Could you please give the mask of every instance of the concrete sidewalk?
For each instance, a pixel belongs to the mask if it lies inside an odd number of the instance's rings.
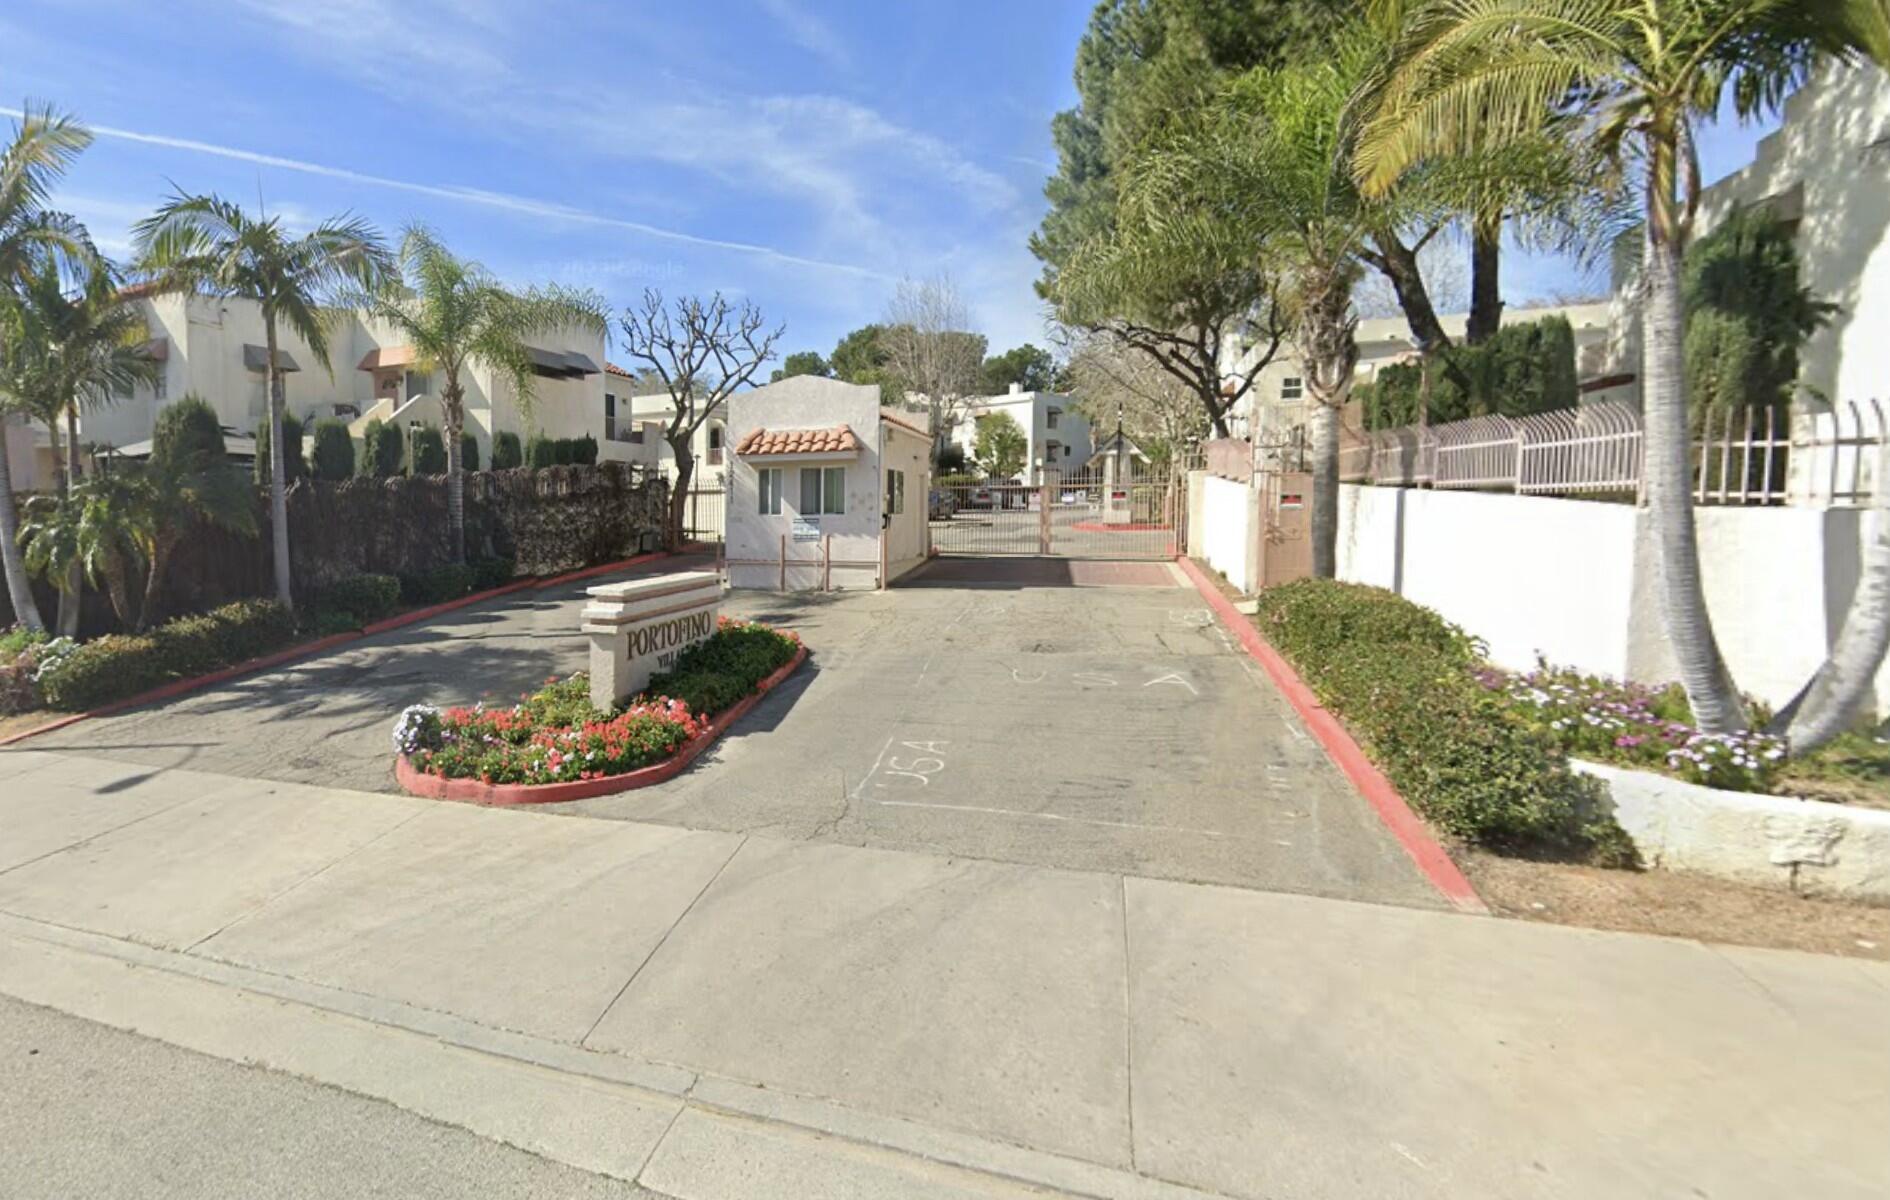
[[[0,757],[0,992],[223,1057],[256,1062],[381,1099],[568,1164],[676,1195],[1015,1195],[1317,1197],[1878,1196],[1889,1173],[1889,968],[1876,964],[1035,866],[611,821],[489,810],[104,762],[24,749]]]

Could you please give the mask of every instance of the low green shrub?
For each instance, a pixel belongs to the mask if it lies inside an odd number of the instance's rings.
[[[461,452],[461,469],[466,472],[475,472],[479,470],[479,448],[476,436],[469,432],[461,434],[460,442]]]
[[[472,559],[469,564],[472,568],[474,579],[474,590],[482,591],[503,586],[517,577],[515,560],[505,557],[482,557]]]
[[[534,471],[557,465],[555,443],[541,435],[533,435],[527,442],[524,451],[527,465]]]
[[[572,465],[575,461],[576,445],[572,438],[558,438],[553,441],[553,461],[555,465]]]
[[[40,671],[38,683],[47,706],[67,710],[87,709],[145,691],[175,679],[186,678],[253,659],[291,642],[296,633],[290,612],[272,601],[244,600],[205,613],[180,618],[142,635],[111,635],[88,641]]]
[[[48,636],[43,632],[17,626],[0,633],[0,715],[10,715],[40,707],[41,700],[36,680],[42,651],[48,647]]]
[[[424,425],[412,430],[409,437],[408,474],[414,476],[442,475],[446,472],[447,465],[444,439],[439,428],[428,425]]]
[[[312,471],[315,479],[337,482],[353,477],[356,469],[354,445],[344,422],[335,418],[326,418],[316,422],[313,427]]]
[[[514,470],[524,464],[519,437],[514,432],[501,432],[494,435],[492,453],[492,470]]]
[[[475,575],[473,567],[467,564],[449,564],[399,577],[400,595],[402,602],[411,605],[433,605],[461,598],[474,590]]]
[[[717,634],[680,654],[673,670],[652,677],[644,693],[645,698],[664,697],[683,701],[693,714],[714,716],[753,693],[759,682],[791,660],[799,648],[798,637],[760,624],[736,622],[723,618]]]
[[[1476,677],[1479,644],[1440,616],[1388,591],[1326,580],[1307,580],[1263,591],[1256,623],[1269,642],[1290,660],[1324,705],[1340,716],[1386,775],[1418,812],[1451,835],[1492,848],[1511,851],[1552,851],[1607,862],[1632,861],[1632,846],[1605,811],[1605,794],[1599,782],[1574,773],[1556,742],[1521,718],[1504,695],[1485,686]]]
[[[400,580],[392,575],[369,573],[341,580],[322,589],[315,598],[314,606],[318,631],[328,633],[357,628],[391,614],[400,604],[402,590]],[[335,627],[339,620],[350,623]]]
[[[595,438],[588,433],[574,440],[572,444],[573,448],[572,459],[573,463],[580,465],[593,465],[597,462],[599,447]]]

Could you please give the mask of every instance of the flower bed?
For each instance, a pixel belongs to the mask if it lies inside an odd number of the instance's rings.
[[[503,802],[576,798],[577,794],[601,794],[631,785],[631,775],[692,757],[760,695],[792,671],[805,656],[797,635],[723,618],[716,634],[680,656],[675,671],[653,678],[648,691],[608,713],[591,706],[586,674],[550,681],[509,708],[412,706],[400,715],[393,732],[403,786],[424,795]],[[558,789],[536,798],[517,794],[517,789]],[[595,789],[559,786],[596,783]],[[460,781],[473,786],[456,788],[443,785]]]
[[[1693,783],[1725,790],[1764,792],[1771,791],[1786,755],[1785,741],[1758,731],[1721,735],[1704,732],[1690,724],[1691,710],[1678,684],[1655,688],[1588,675],[1540,662],[1536,671],[1516,675],[1493,667],[1479,667],[1478,677],[1483,686],[1507,697],[1523,720],[1555,741],[1569,755],[1666,773]],[[1754,713],[1763,716],[1757,705],[1747,700]]]

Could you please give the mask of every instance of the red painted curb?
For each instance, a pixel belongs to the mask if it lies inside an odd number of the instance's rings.
[[[535,586],[532,579],[520,579],[508,584],[437,604],[413,610],[367,624],[359,631],[364,637],[410,625],[493,598]]]
[[[631,558],[532,581],[531,586],[541,589],[559,585],[621,570],[668,556],[669,551],[657,551],[646,554],[638,555]]]
[[[1453,906],[1462,911],[1487,915],[1488,909],[1465,876],[1384,774],[1373,764],[1336,715],[1324,708],[1294,669],[1265,639],[1253,622],[1238,612],[1196,562],[1185,556],[1177,560],[1223,624],[1262,667],[1336,765],[1371,806],[1421,872]]]
[[[704,731],[683,745],[667,760],[629,772],[594,779],[545,784],[487,784],[474,779],[444,778],[420,772],[413,768],[405,755],[396,756],[395,777],[402,789],[418,797],[495,806],[564,802],[617,793],[662,782],[680,773],[707,747],[804,662],[808,652],[803,645],[792,660],[757,684],[757,691],[716,717]]]
[[[200,676],[171,681],[156,688],[80,713],[68,715],[50,723],[0,739],[0,747],[91,718],[107,716],[146,704],[170,698],[329,649],[362,638],[362,633],[351,631],[327,636]]]

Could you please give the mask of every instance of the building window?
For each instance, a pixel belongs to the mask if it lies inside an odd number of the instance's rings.
[[[1280,400],[1285,401],[1299,401],[1303,395],[1303,380],[1299,377],[1286,377],[1281,380],[1280,391]]]
[[[758,481],[759,512],[764,515],[778,515],[781,511],[782,483],[783,471],[778,468],[764,468],[757,471]]]
[[[604,395],[604,434],[606,440],[617,440],[616,409],[616,396],[607,392]]]
[[[1047,409],[1046,424],[1047,428],[1055,430],[1058,426],[1058,421],[1061,411],[1059,408],[1052,407]]]
[[[1066,445],[1062,449],[1062,457],[1066,458],[1070,457],[1071,453],[1070,447]]]
[[[710,465],[720,465],[724,458],[724,428],[720,425],[711,425],[709,429],[708,438],[707,460]]]
[[[886,496],[886,511],[893,515],[903,514],[905,510],[905,499],[906,477],[904,471],[888,469],[887,473]]]
[[[804,516],[844,514],[845,510],[845,489],[846,467],[803,467],[800,473],[800,514]]]

